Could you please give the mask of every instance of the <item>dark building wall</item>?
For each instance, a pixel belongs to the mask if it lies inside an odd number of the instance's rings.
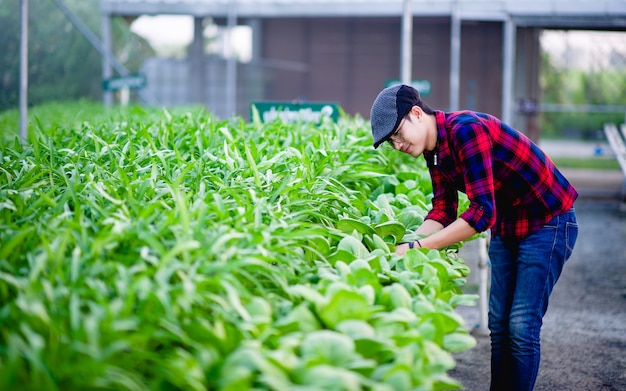
[[[305,66],[297,69],[287,69],[283,67],[265,67],[265,98],[269,100],[281,100],[332,101],[339,102],[349,114],[360,114],[368,119],[372,101],[388,80],[400,78],[401,33],[401,22],[399,18],[289,18],[263,19],[261,56],[265,60],[278,60],[291,62]],[[501,115],[502,37],[502,24],[495,22],[463,22],[462,29],[461,78],[460,101],[461,108],[473,109]],[[415,18],[413,28],[413,56],[412,79],[429,79],[433,87],[430,95],[423,98],[434,108],[447,110],[449,105],[450,35],[450,18]]]
[[[413,61],[412,72],[412,79],[423,79],[430,80],[432,89],[430,95],[422,98],[432,107],[436,109],[447,110],[449,106],[450,72],[450,45],[451,33],[450,20],[447,18],[415,18],[413,22],[413,36],[412,57]]]
[[[459,102],[460,108],[487,112],[500,116],[502,107],[503,32],[502,22],[464,22],[462,28],[461,73],[460,96]]]

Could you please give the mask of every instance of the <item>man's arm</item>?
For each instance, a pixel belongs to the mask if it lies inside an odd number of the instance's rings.
[[[418,235],[425,236],[429,236],[435,232],[440,230],[444,228],[442,224],[434,220],[430,219],[426,219],[423,223],[418,229],[415,233]]]
[[[418,240],[423,247],[433,249],[439,249],[454,244],[471,237],[478,232],[466,221],[460,218],[444,228],[440,223],[433,220],[426,220],[415,233],[419,234],[430,235],[425,238]],[[396,254],[403,255],[410,247],[407,243],[396,246]],[[418,247],[417,242],[415,247]]]

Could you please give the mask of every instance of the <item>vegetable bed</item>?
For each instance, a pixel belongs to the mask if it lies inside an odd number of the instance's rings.
[[[0,384],[2,390],[350,390],[432,390],[461,388],[460,384],[446,374],[455,364],[452,353],[469,349],[476,344],[453,309],[459,304],[472,304],[475,298],[460,291],[470,270],[452,247],[441,251],[414,249],[401,258],[393,253],[395,243],[410,239],[426,214],[432,192],[423,159],[411,159],[390,150],[373,151],[368,122],[344,116],[338,125],[328,121],[321,125],[245,122],[237,118],[219,121],[201,109],[156,110],[136,107],[105,112],[85,102],[40,108],[31,124],[31,135],[25,148],[6,131],[0,144]],[[0,121],[7,125],[9,112]]]

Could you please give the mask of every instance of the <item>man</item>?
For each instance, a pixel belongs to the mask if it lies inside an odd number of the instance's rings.
[[[384,89],[375,99],[371,111],[371,125],[375,148],[388,141],[395,149],[415,157],[424,155],[431,177],[433,188],[432,209],[416,233],[422,239],[398,245],[395,252],[401,255],[410,249],[420,247],[439,249],[466,239],[477,233],[491,229],[491,239],[489,253],[492,272],[488,322],[491,338],[491,390],[532,390],[537,376],[540,358],[540,330],[550,295],[565,262],[570,256],[577,237],[578,229],[573,205],[578,194],[542,150],[521,133],[491,115],[472,111],[445,112],[433,110],[421,100],[417,90],[407,85],[397,85]],[[469,208],[458,215],[458,191],[465,193],[470,201]]]

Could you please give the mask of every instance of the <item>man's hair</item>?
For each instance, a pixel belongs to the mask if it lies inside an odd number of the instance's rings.
[[[415,104],[418,106],[427,114],[431,115],[435,114],[435,111],[429,106],[420,98],[418,98],[418,102]]]

